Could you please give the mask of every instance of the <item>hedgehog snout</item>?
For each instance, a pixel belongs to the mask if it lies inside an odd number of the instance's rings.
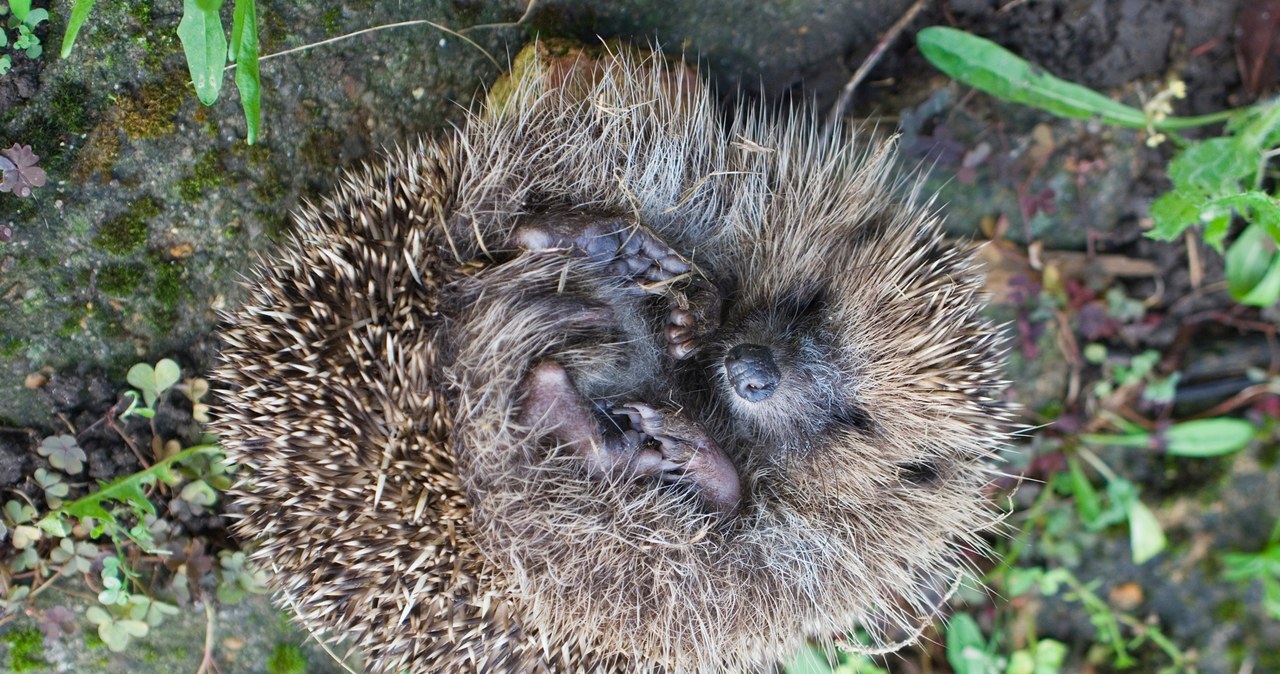
[[[755,344],[739,344],[731,349],[725,357],[724,366],[730,384],[737,395],[744,400],[755,403],[769,398],[776,390],[781,379],[781,373],[769,348]]]

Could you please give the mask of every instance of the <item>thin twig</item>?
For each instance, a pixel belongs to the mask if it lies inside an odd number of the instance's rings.
[[[207,674],[216,670],[216,666],[213,660],[212,654],[215,631],[215,613],[213,609],[213,601],[206,599],[204,605],[207,621],[204,650],[202,659],[196,674]]]
[[[58,569],[53,575],[29,593],[27,599],[30,600],[35,598],[39,594],[49,587],[56,580],[60,577],[67,567],[66,564]]]
[[[499,62],[481,46],[466,36],[443,25],[428,20],[418,19],[371,27],[346,34],[259,57],[258,62],[260,63],[284,56],[308,50],[318,47],[346,40],[362,35],[389,29],[421,25],[428,25],[448,34],[455,36],[479,50],[494,66],[501,68]],[[234,69],[237,65],[233,63],[226,66],[224,72]]]
[[[462,29],[458,32],[464,34],[474,30],[513,27],[523,25],[525,21],[531,14],[536,4],[535,0],[531,0],[520,18],[513,23],[509,22],[502,23],[480,24]]]
[[[107,426],[113,431],[118,434],[125,443],[138,459],[144,469],[152,467],[144,458],[131,439],[122,429],[117,426],[113,417],[107,416]]]
[[[835,121],[843,115],[851,100],[853,92],[883,55],[887,48],[926,5],[926,0],[916,0],[910,8],[886,31],[870,54],[864,60],[852,77],[845,85],[838,100],[831,110],[831,120]]]

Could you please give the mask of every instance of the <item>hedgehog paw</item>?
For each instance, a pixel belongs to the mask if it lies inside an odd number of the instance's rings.
[[[689,359],[700,348],[703,342],[720,324],[719,317],[721,298],[717,288],[709,284],[702,283],[684,292],[678,292],[671,298],[674,305],[669,314],[665,333],[668,355],[677,360]]]
[[[579,392],[564,367],[555,361],[545,361],[534,366],[521,385],[523,400],[518,416],[519,423],[530,428],[551,427],[550,435],[573,454],[583,459],[588,475],[601,479],[623,479],[640,474],[649,474],[662,460],[661,452],[644,446],[644,439],[637,429],[624,429],[616,433],[604,434],[590,404]]]
[[[614,409],[615,413],[627,415],[635,429],[659,444],[660,460],[637,465],[636,470],[646,470],[646,474],[659,475],[664,481],[692,484],[714,510],[724,515],[731,514],[737,509],[741,499],[740,479],[733,463],[701,426],[674,410],[661,410],[642,403],[634,402]]]
[[[665,335],[669,354],[677,360],[687,359],[695,353],[706,336],[719,326],[720,294],[691,261],[678,253],[649,228],[621,217],[603,218],[582,215],[565,215],[539,218],[520,224],[512,234],[513,242],[526,249],[536,251],[566,249],[579,251],[594,261],[609,263],[609,272],[634,281],[642,292],[666,296],[671,306]]]

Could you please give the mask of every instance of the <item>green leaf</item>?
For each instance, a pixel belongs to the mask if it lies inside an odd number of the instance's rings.
[[[84,518],[90,517],[117,527],[121,526],[116,516],[103,505],[111,500],[126,504],[136,511],[149,514],[155,514],[154,505],[147,499],[144,489],[159,479],[168,483],[175,483],[180,477],[173,472],[173,466],[179,462],[199,454],[221,452],[217,445],[198,445],[184,450],[139,472],[118,478],[99,489],[47,515],[46,518],[64,516]]]
[[[1078,460],[1071,457],[1068,461],[1070,484],[1081,519],[1086,525],[1090,525],[1097,521],[1101,508],[1098,494],[1085,474]]]
[[[126,649],[132,638],[140,638],[146,636],[149,630],[148,626],[145,622],[134,620],[118,620],[99,625],[98,632],[103,641],[112,652],[122,652]]]
[[[1250,422],[1240,419],[1217,418],[1191,421],[1175,424],[1164,435],[1169,453],[1176,456],[1201,458],[1219,456],[1238,451],[1246,447],[1255,434],[1255,428]]]
[[[1157,520],[1151,510],[1135,497],[1128,505],[1128,514],[1130,529],[1130,540],[1134,563],[1139,564],[1145,563],[1162,551],[1166,545],[1166,538]]]
[[[47,10],[42,8],[37,8],[30,11],[26,18],[23,20],[23,24],[33,30],[41,23],[49,20],[49,16]]]
[[[784,674],[832,674],[834,670],[825,655],[818,649],[806,646],[784,666]]]
[[[166,391],[179,381],[181,374],[180,367],[173,360],[165,358],[159,361],[154,368],[150,365],[145,363],[139,363],[130,368],[126,376],[128,383],[140,390],[143,394],[147,407],[154,409],[156,400]],[[142,414],[142,410],[132,410],[136,413]]]
[[[1139,448],[1148,448],[1152,446],[1152,436],[1148,433],[1142,432],[1120,435],[1087,433],[1079,436],[1082,442],[1095,445],[1116,446]]]
[[[952,616],[947,628],[946,643],[946,659],[956,674],[988,674],[990,658],[986,652],[986,641],[975,619],[967,613],[960,613]]]
[[[74,0],[73,6],[60,49],[60,56],[65,59],[71,52],[78,34],[96,0]]]
[[[241,101],[247,128],[246,137],[247,144],[252,145],[256,142],[260,123],[261,91],[258,60],[259,50],[256,17],[255,0],[236,0],[232,34],[232,57],[236,61],[235,82]]]
[[[111,622],[111,617],[105,610],[97,606],[91,606],[86,609],[85,614],[86,618],[93,624],[98,625]]]
[[[1257,170],[1258,151],[1244,149],[1236,139],[1231,137],[1219,137],[1189,144],[1167,166],[1170,179],[1179,189],[1194,188],[1212,196],[1241,192],[1244,184],[1250,184]]]
[[[1135,128],[1154,128],[1164,130],[1187,128],[1226,120],[1243,113],[1228,111],[1195,117],[1169,117],[1161,121],[1148,120],[1142,110],[1121,104],[1088,88],[1057,78],[989,40],[947,27],[932,26],[917,33],[917,44],[921,52],[935,67],[957,80],[1008,101],[1035,106],[1058,116],[1076,119],[1084,119],[1097,116],[1107,123]]]
[[[1153,238],[1166,241],[1175,239],[1187,229],[1199,223],[1200,219],[1200,207],[1204,200],[1204,196],[1184,189],[1175,189],[1160,196],[1151,205],[1150,214],[1154,222],[1154,227],[1148,234]]]
[[[15,18],[24,22],[31,10],[31,0],[8,0],[8,5],[10,10]]]
[[[155,375],[155,382],[157,393],[163,393],[169,389],[180,380],[181,370],[175,361],[166,358],[161,360],[157,363],[154,371]]]
[[[177,31],[187,60],[189,71],[199,99],[204,105],[211,105],[218,99],[223,77],[223,69],[227,61],[227,41],[220,21],[219,10],[223,0],[184,0],[184,12]]]
[[[1268,307],[1280,300],[1280,256],[1273,241],[1266,233],[1262,225],[1254,223],[1248,226],[1228,249],[1225,258],[1228,288],[1233,298],[1245,305]]]
[[[184,486],[179,495],[179,499],[198,506],[211,506],[216,502],[217,498],[216,491],[208,484],[203,480],[196,480]]]
[[[1264,578],[1264,585],[1263,608],[1270,617],[1276,620],[1280,620],[1280,578],[1274,577]]]
[[[1097,116],[1110,123],[1139,128],[1147,128],[1147,118],[1141,110],[1121,104],[1088,88],[1062,80],[1038,68],[993,42],[956,29],[936,26],[919,31],[916,42],[923,55],[937,68],[957,80],[1008,101],[1035,106],[1062,117],[1084,119]]]
[[[1068,651],[1067,647],[1064,643],[1051,639],[1042,639],[1036,642],[1034,657],[1035,661],[1034,674],[1057,674],[1062,671]]]

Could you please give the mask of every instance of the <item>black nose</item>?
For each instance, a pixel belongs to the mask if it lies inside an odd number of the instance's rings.
[[[763,346],[752,344],[741,344],[731,349],[725,359],[725,369],[730,383],[739,397],[750,402],[759,402],[771,396],[778,386],[781,375],[769,349]]]

